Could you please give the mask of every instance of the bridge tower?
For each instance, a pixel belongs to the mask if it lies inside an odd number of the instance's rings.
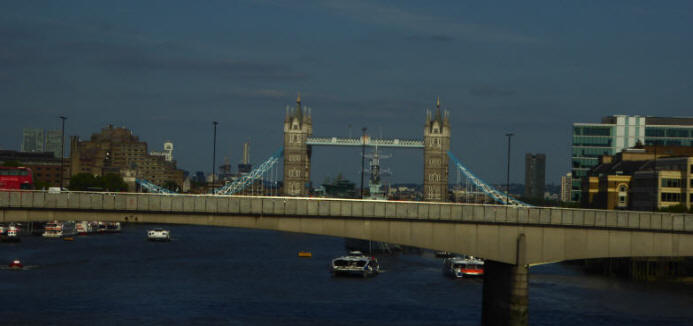
[[[427,108],[426,117],[426,122],[424,132],[424,200],[429,201],[447,201],[448,193],[448,165],[449,159],[447,153],[450,146],[450,138],[449,111],[440,111],[440,101],[437,97],[435,116]]]
[[[286,115],[284,123],[284,162],[283,179],[284,177],[283,191],[284,195],[293,196],[304,196],[309,194],[311,148],[306,144],[308,136],[312,136],[312,125],[311,112],[310,108],[301,106],[300,92],[297,97],[296,108],[286,107]]]

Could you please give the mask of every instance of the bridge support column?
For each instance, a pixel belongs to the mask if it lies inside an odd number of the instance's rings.
[[[517,260],[519,264],[509,264],[492,261],[486,261],[484,268],[483,293],[482,306],[482,325],[528,325],[528,277],[529,269],[525,261],[525,238],[523,233],[518,238],[517,243],[518,251]]]

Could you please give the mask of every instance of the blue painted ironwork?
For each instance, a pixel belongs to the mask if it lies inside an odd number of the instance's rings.
[[[151,193],[173,194],[176,194],[176,192],[170,190],[159,186],[148,181],[143,179],[136,179],[135,182],[148,192]]]
[[[225,185],[214,190],[214,194],[225,195],[231,195],[239,192],[246,188],[249,185],[261,178],[261,176],[275,166],[283,156],[283,147],[282,147],[265,161],[247,175],[242,177],[231,183]]]
[[[506,205],[524,206],[528,207],[533,206],[528,204],[509,196],[508,202],[506,202],[506,194],[501,192],[493,187],[489,185],[475,175],[468,169],[456,158],[452,152],[448,151],[448,155],[450,159],[454,162],[457,168],[462,172],[465,177],[477,187],[483,191],[484,193],[495,201],[501,204]]]

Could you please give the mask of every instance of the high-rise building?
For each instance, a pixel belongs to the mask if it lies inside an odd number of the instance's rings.
[[[44,130],[39,128],[23,128],[23,134],[21,148],[21,152],[44,152]]]
[[[63,143],[61,138],[62,134],[61,130],[46,130],[46,135],[45,152],[53,152],[54,157],[58,158],[62,157],[62,149]]]
[[[652,117],[616,115],[603,118],[601,123],[574,123],[572,129],[572,180],[571,201],[581,201],[582,178],[586,177],[589,170],[599,164],[600,157],[604,155],[614,155],[626,148],[632,147],[639,143],[644,145],[671,146],[693,146],[693,118],[661,117]]]
[[[566,202],[572,201],[571,200],[572,176],[572,172],[571,174],[570,172],[565,175],[561,177],[561,188],[560,197],[561,201]]]
[[[524,197],[531,198],[544,198],[545,185],[546,155],[544,154],[536,154],[526,153],[525,158],[525,184]]]

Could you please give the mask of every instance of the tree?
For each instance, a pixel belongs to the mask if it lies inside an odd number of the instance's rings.
[[[120,175],[114,174],[108,174],[104,176],[94,176],[88,173],[81,173],[71,177],[68,189],[75,191],[112,191],[116,192],[123,191],[127,191],[128,187]]]
[[[6,161],[0,166],[11,167],[16,167],[20,166],[20,162],[15,160],[8,160],[10,161]]]
[[[173,181],[169,180],[164,183],[163,188],[165,188],[171,191],[176,192],[180,192],[180,187]]]
[[[120,175],[116,174],[107,174],[104,176],[100,177],[101,181],[101,187],[108,191],[118,192],[127,191],[129,186],[125,183]]]
[[[92,174],[86,173],[80,173],[71,177],[69,184],[68,189],[74,191],[83,191],[92,190],[96,187],[101,187],[98,180]]]

